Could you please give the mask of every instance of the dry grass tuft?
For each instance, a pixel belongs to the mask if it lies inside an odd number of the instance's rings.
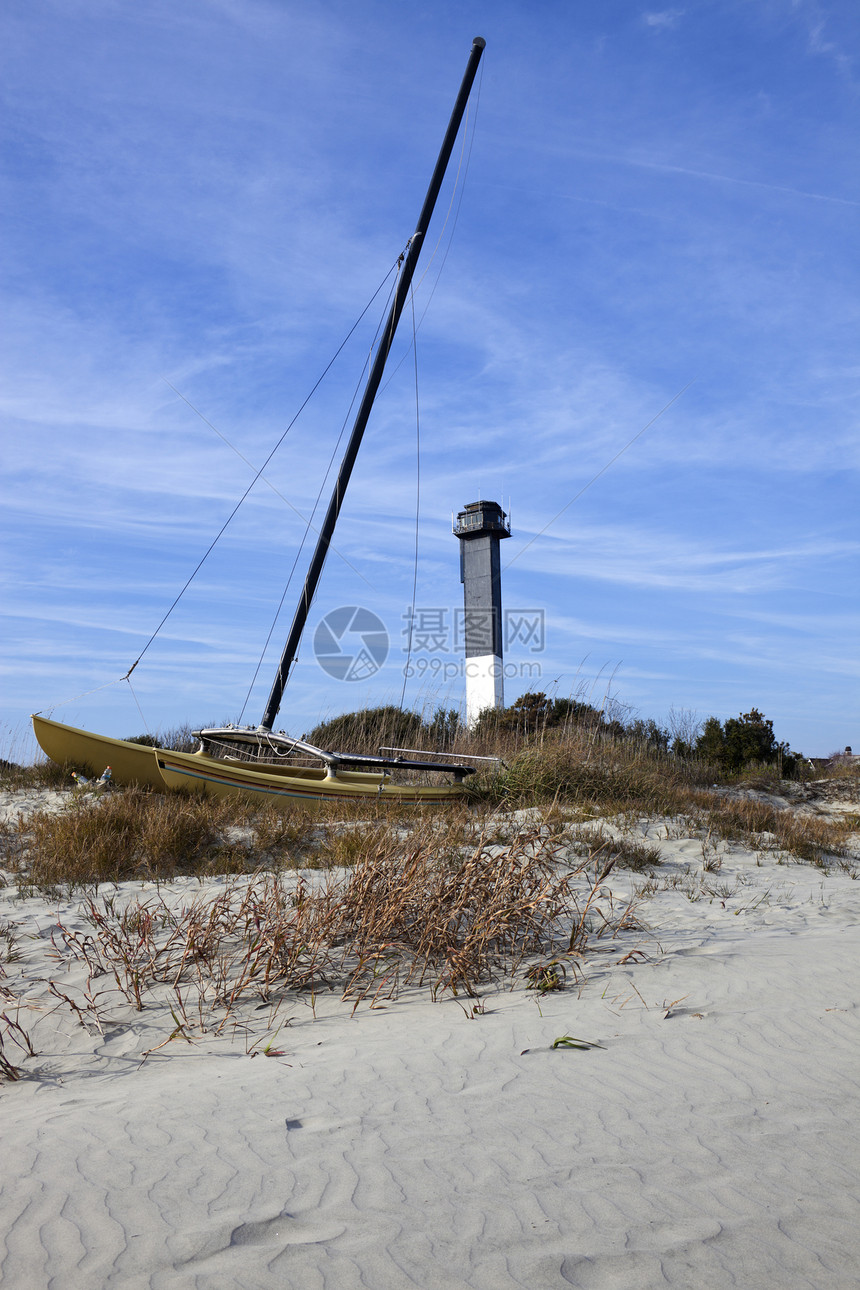
[[[13,1047],[28,1056],[36,1056],[29,1034],[16,1019],[3,1012],[0,1016],[0,1078],[12,1081],[20,1079],[26,1074],[23,1069],[15,1064],[9,1055]]]
[[[163,894],[123,904],[117,896],[87,898],[84,908],[90,932],[57,926],[56,950],[86,965],[88,982],[76,997],[52,987],[85,1027],[98,1025],[106,991],[95,983],[112,980],[122,999],[139,1011],[151,1001],[168,1002],[175,1024],[172,1039],[201,1030],[223,1030],[240,1003],[254,997],[278,1005],[289,992],[336,990],[354,1006],[394,999],[405,986],[430,985],[432,994],[477,997],[480,986],[501,972],[511,976],[532,957],[551,958],[559,984],[586,949],[588,916],[611,866],[588,871],[589,857],[574,868],[558,864],[555,840],[545,830],[532,829],[504,848],[478,842],[461,860],[434,854],[432,826],[426,825],[405,849],[394,837],[365,836],[364,851],[351,869],[312,876],[261,874],[234,880],[175,909]]]
[[[703,830],[706,826],[710,835],[729,841],[742,842],[756,849],[781,852],[820,867],[826,867],[835,858],[843,858],[849,854],[850,820],[800,813],[790,809],[781,809],[767,802],[755,799],[716,797],[712,794],[697,793],[691,803],[694,809],[690,814]]]
[[[0,923],[0,1005],[5,1009],[0,1015],[0,1078],[12,1081],[22,1078],[25,1073],[10,1057],[10,1052],[16,1050],[30,1056],[36,1055],[28,1033],[10,1013],[18,1010],[18,999],[6,983],[7,977],[4,964],[14,962],[18,956],[18,948],[13,928],[3,919]]]
[[[345,990],[359,998],[407,983],[423,984],[429,979],[434,989],[475,995],[477,986],[497,968],[512,974],[525,956],[546,951],[558,939],[560,919],[572,916],[576,903],[572,872],[560,872],[553,840],[532,829],[505,847],[487,845],[482,841],[463,859],[438,859],[430,837],[414,839],[405,857],[392,848],[367,852],[351,872],[339,906],[337,932],[356,961]]]
[[[616,867],[638,872],[651,872],[663,862],[659,848],[650,846],[629,836],[613,836],[602,827],[595,828],[579,827],[571,831],[572,842],[577,849],[600,855],[607,860],[612,860]]]
[[[17,791],[24,789],[54,789],[58,790],[68,787],[73,766],[58,765],[48,760],[42,760],[29,765],[21,765],[12,761],[0,760],[0,790]]]
[[[17,874],[21,889],[73,889],[103,882],[244,872],[259,868],[327,867],[351,863],[357,848],[350,835],[351,830],[379,832],[382,821],[340,820],[336,826],[325,821],[331,809],[315,813],[302,806],[252,807],[242,800],[226,801],[177,793],[159,794],[143,789],[129,788],[95,797],[90,795],[72,796],[61,812],[39,811],[0,828],[0,852],[8,868]]]
[[[7,868],[16,874],[21,891],[73,889],[104,882],[248,872],[258,869],[315,869],[352,866],[370,846],[382,845],[386,839],[402,839],[425,827],[430,828],[439,848],[449,848],[474,832],[474,822],[463,805],[425,815],[414,808],[389,808],[377,801],[319,804],[317,810],[302,803],[262,806],[237,799],[227,801],[178,793],[158,794],[147,789],[111,790],[100,796],[71,795],[63,811],[37,811],[13,824],[0,823],[0,857]]]
[[[552,741],[548,738],[541,744],[519,750],[508,756],[499,771],[481,771],[468,786],[473,801],[514,809],[553,802],[595,807],[604,815],[634,810],[658,814],[673,813],[690,792],[710,778],[710,768],[684,762],[630,745],[578,740]]]
[[[58,812],[34,812],[28,819],[19,821],[16,832],[20,843],[12,862],[30,887],[82,886],[131,878],[171,877],[180,872],[223,872],[236,857],[222,854],[225,850],[217,805],[200,798],[154,794],[137,788],[96,798],[71,798],[65,810]]]

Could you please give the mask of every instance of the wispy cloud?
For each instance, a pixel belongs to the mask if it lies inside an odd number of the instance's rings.
[[[677,591],[746,595],[793,584],[804,569],[829,560],[850,561],[860,558],[860,541],[788,543],[766,548],[745,549],[719,543],[708,545],[696,538],[662,530],[651,524],[647,529],[631,524],[610,525],[593,522],[587,525],[545,535],[524,550],[520,562],[531,570],[561,578],[592,579],[639,588],[671,588]],[[514,560],[517,552],[510,552],[507,568]]]
[[[832,14],[824,10],[818,0],[792,0],[792,6],[806,25],[809,50],[812,54],[829,58],[846,78],[850,78],[856,58],[846,54],[839,42],[828,34],[828,29],[832,32]]]
[[[677,27],[685,13],[685,9],[669,9],[660,11],[651,11],[643,14],[643,21],[646,26],[659,30],[673,29]]]
[[[418,593],[424,602],[454,607],[462,593],[448,514],[481,494],[512,496],[515,531],[506,558],[564,512],[504,575],[508,603],[543,605],[556,625],[550,675],[573,677],[590,650],[589,676],[620,670],[629,703],[655,713],[679,705],[772,703],[825,745],[846,716],[831,683],[851,655],[832,639],[856,584],[856,239],[850,77],[831,74],[850,45],[837,9],[729,5],[637,10],[630,24],[600,5],[571,16],[557,5],[558,46],[547,51],[538,11],[503,0],[492,11],[475,149],[452,250],[419,334],[422,538]],[[411,232],[467,51],[453,17],[370,0],[359,11],[255,0],[189,8],[154,0],[144,8],[37,0],[8,18],[5,342],[1,354],[8,691],[22,710],[128,668],[128,648],[153,628],[253,474],[164,382],[165,376],[253,465],[260,463]],[[304,528],[287,504],[259,486],[135,677],[154,721],[182,706],[219,717],[241,702]],[[408,356],[377,403],[338,529],[337,545],[366,581],[330,559],[315,612],[367,597],[396,635],[411,591],[416,439],[414,373]],[[371,325],[267,470],[274,488],[307,514],[373,339]],[[308,647],[291,686],[289,723],[310,726],[320,711],[399,692],[398,660],[364,690],[329,691]],[[692,389],[617,460],[616,453],[693,376]],[[828,682],[810,664],[818,619]],[[721,55],[729,18],[741,58]],[[115,734],[139,724],[132,703]],[[430,293],[432,272],[419,291],[419,318]],[[409,352],[408,326],[398,341],[397,362]],[[100,695],[92,712],[114,725]],[[612,461],[573,507],[567,504]]]
[[[841,197],[836,195],[811,191],[771,182],[712,172],[642,158],[626,157],[623,162],[630,165],[652,170],[679,174],[716,183],[722,183],[786,194],[796,197],[851,207],[860,206],[860,201]]]

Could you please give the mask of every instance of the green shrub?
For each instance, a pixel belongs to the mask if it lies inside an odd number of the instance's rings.
[[[422,736],[425,730],[425,724],[418,713],[403,711],[393,705],[384,706],[343,714],[319,724],[304,737],[308,742],[326,750],[355,753],[374,753],[381,745],[396,746],[413,746]]]
[[[722,770],[730,774],[739,772],[746,767],[776,764],[787,778],[794,774],[800,755],[791,752],[787,744],[776,742],[772,721],[766,719],[760,711],[754,708],[747,713],[727,720],[723,726],[715,716],[708,718],[695,745],[697,755],[720,766]]]

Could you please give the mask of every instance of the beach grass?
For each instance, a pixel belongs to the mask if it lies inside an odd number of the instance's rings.
[[[1,881],[16,884],[19,898],[41,895],[58,900],[51,936],[84,973],[84,984],[51,979],[49,993],[89,1034],[104,1027],[108,995],[139,1012],[153,1004],[172,1018],[169,1035],[156,1046],[247,1023],[247,1009],[266,1006],[274,1019],[285,1000],[301,993],[314,1010],[321,992],[335,992],[352,1007],[379,1007],[411,988],[459,1001],[469,1018],[483,1014],[482,992],[497,979],[520,980],[539,999],[583,981],[583,960],[593,940],[641,932],[639,905],[662,891],[677,890],[691,901],[732,901],[738,891],[720,872],[727,848],[739,847],[772,863],[798,862],[857,873],[857,814],[843,808],[858,792],[858,778],[840,774],[817,785],[780,782],[759,767],[729,779],[708,764],[591,730],[570,728],[525,738],[511,731],[479,735],[474,744],[493,757],[461,799],[430,809],[377,799],[339,803],[260,803],[101,785],[74,787],[69,767],[3,767],[9,802],[27,802],[27,811],[8,807],[0,832]],[[19,1079],[33,1048],[5,967],[20,951],[13,925],[2,924],[0,936],[0,1078]],[[702,865],[667,863],[678,839],[699,844]],[[619,895],[607,885],[611,874],[626,871],[642,877]],[[74,894],[84,923],[66,921],[58,902]],[[169,884],[189,877],[200,881],[178,899]],[[459,731],[457,752],[469,756],[468,737]],[[834,795],[842,805],[835,814],[824,808]],[[628,945],[619,964],[642,951]]]
[[[499,974],[510,978],[535,957],[550,961],[557,979],[575,975],[590,934],[587,915],[611,867],[588,855],[560,865],[557,838],[542,825],[525,830],[505,847],[479,839],[462,852],[452,848],[440,859],[433,822],[426,819],[404,844],[391,833],[365,832],[351,868],[294,875],[258,872],[245,879],[234,876],[177,904],[159,891],[128,899],[100,889],[83,898],[85,930],[67,925],[59,913],[53,932],[69,955],[86,968],[87,983],[75,993],[51,983],[56,998],[70,1007],[83,1026],[100,1025],[99,982],[109,980],[136,1012],[167,997],[177,1028],[171,1036],[224,1028],[241,1002],[277,1003],[286,993],[336,991],[354,1008],[396,998],[405,987],[428,987],[433,995],[479,1000],[481,988]]]
[[[0,827],[0,856],[22,888],[46,890],[72,889],[106,881],[268,870],[351,867],[372,847],[400,846],[405,853],[430,818],[440,857],[464,847],[485,829],[502,842],[517,828],[511,818],[521,811],[537,811],[543,821],[566,829],[571,847],[595,845],[587,823],[595,820],[601,845],[620,867],[646,872],[660,865],[659,848],[636,837],[630,824],[641,818],[661,818],[709,839],[740,843],[825,867],[847,855],[852,821],[810,810],[785,809],[771,768],[748,768],[747,777],[727,778],[712,764],[649,746],[641,739],[612,736],[593,722],[553,730],[477,732],[456,731],[452,741],[456,754],[494,757],[467,781],[463,799],[426,809],[379,799],[333,803],[258,804],[242,798],[226,800],[132,788],[69,792],[62,810],[41,809]],[[6,789],[68,788],[73,782],[70,768],[40,761],[29,767],[3,765],[0,782]],[[367,742],[391,733],[390,712],[382,710],[378,728],[368,731],[368,717],[358,732]],[[431,726],[418,723],[415,730],[417,745]],[[851,785],[839,765],[839,783]]]

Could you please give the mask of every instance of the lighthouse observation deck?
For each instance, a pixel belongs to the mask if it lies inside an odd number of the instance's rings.
[[[498,503],[482,500],[466,505],[458,515],[452,526],[453,533],[459,538],[468,539],[486,534],[493,534],[500,539],[511,536],[510,521]]]

